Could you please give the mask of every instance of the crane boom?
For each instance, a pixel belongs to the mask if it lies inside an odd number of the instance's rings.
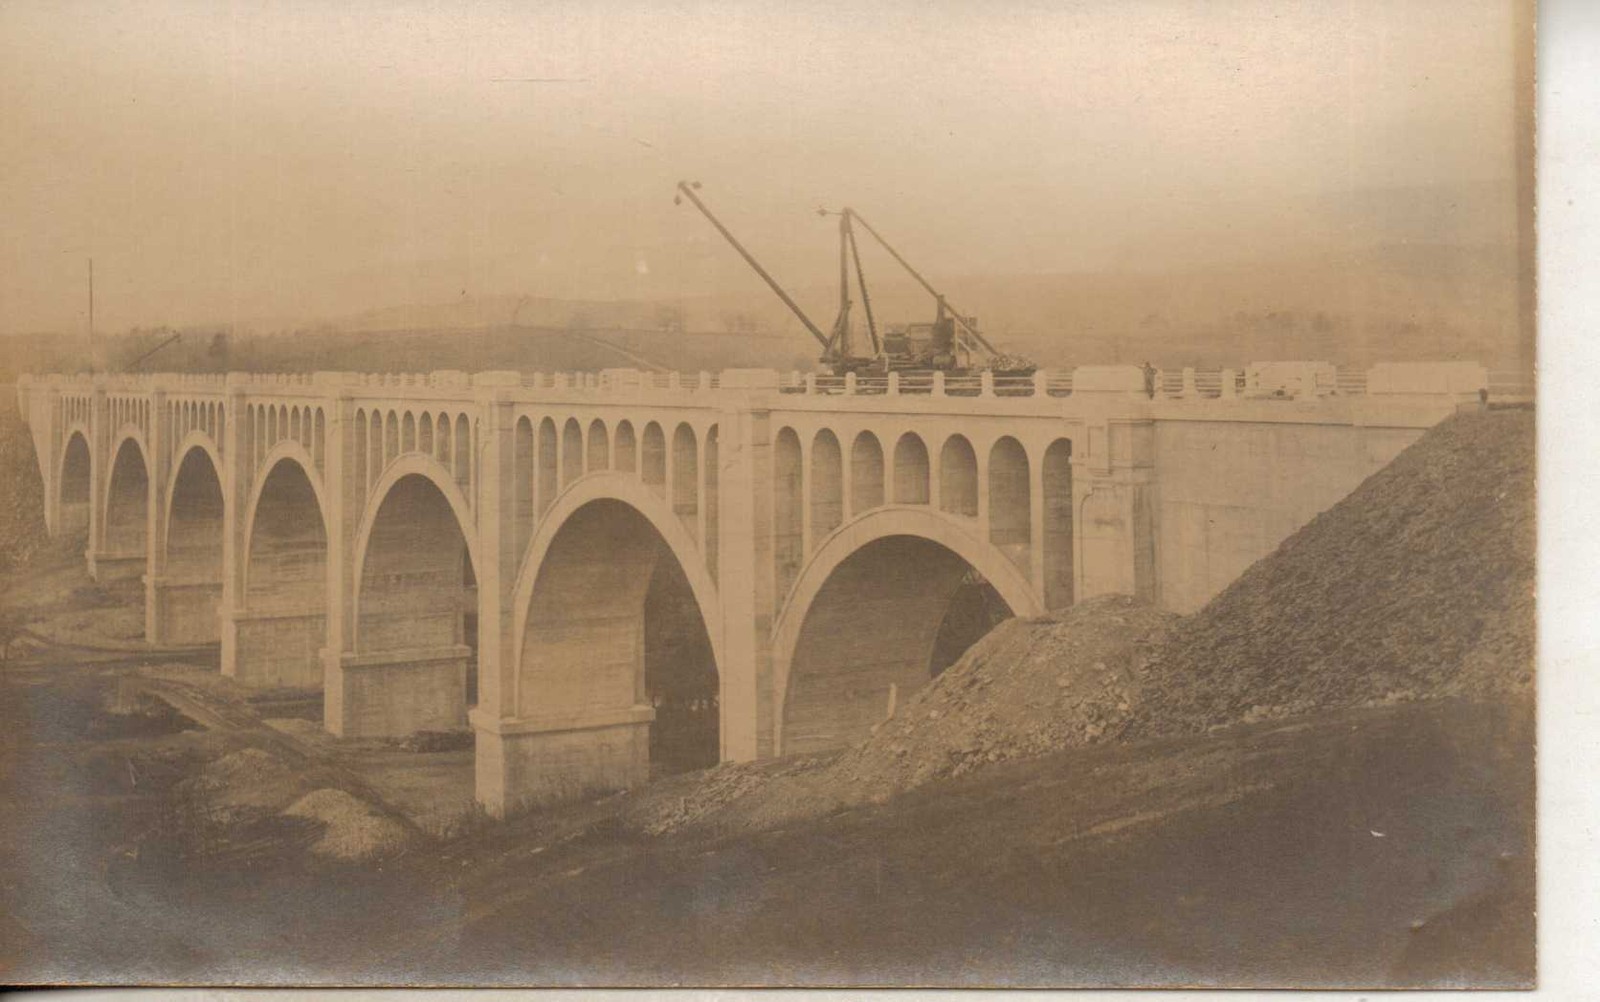
[[[678,190],[691,201],[753,269],[801,321],[817,341],[826,349],[830,346],[830,341],[771,276],[694,193],[693,188],[699,184],[680,180],[677,186]]]
[[[975,339],[991,354],[998,354],[997,350],[983,336],[961,313],[918,272],[857,212],[846,207],[845,211],[859,221],[887,252],[915,279],[923,286],[925,290],[950,311],[955,321]]]
[[[881,354],[882,348],[877,332],[876,326],[859,254],[859,251],[853,227],[847,229],[851,254],[854,261],[858,284],[861,291],[861,297],[867,321],[870,340],[874,356]],[[847,214],[844,218],[847,225],[851,217]]]

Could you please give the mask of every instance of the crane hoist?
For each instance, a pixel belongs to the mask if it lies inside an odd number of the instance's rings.
[[[699,182],[679,181],[676,204],[686,197],[708,220],[794,314],[823,348],[820,360],[837,374],[881,375],[890,372],[940,371],[958,376],[989,370],[998,375],[1030,376],[1036,367],[1028,360],[999,352],[979,331],[975,317],[961,313],[913,267],[867,220],[849,206],[838,210],[818,209],[818,215],[838,217],[840,290],[838,313],[828,334],[822,331],[695,193],[702,187]],[[937,310],[932,322],[891,325],[880,331],[871,304],[856,236],[858,224],[934,298]],[[860,337],[853,321],[852,271],[865,321],[865,340]]]

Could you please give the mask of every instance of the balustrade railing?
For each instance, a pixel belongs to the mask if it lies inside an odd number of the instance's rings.
[[[23,376],[20,385],[50,384],[78,392],[94,387],[122,393],[161,389],[185,392],[222,392],[226,386],[265,392],[327,386],[354,387],[374,396],[414,389],[470,391],[511,386],[523,389],[624,394],[641,392],[698,394],[721,390],[774,390],[785,395],[1064,398],[1079,390],[1079,369],[1043,369],[1030,374],[899,371],[873,375],[735,370],[725,373],[609,369],[598,372],[471,373],[442,369],[427,373],[250,373],[204,374],[177,373]],[[1093,367],[1093,389],[1149,396],[1159,400],[1228,400],[1268,396],[1258,384],[1263,377],[1245,377],[1259,368],[1170,368],[1155,371],[1148,381],[1133,367]],[[1371,369],[1315,363],[1318,372],[1333,374],[1288,384],[1269,395],[1275,398],[1332,394],[1343,396],[1366,396]],[[1395,390],[1391,364],[1382,393],[1446,393],[1440,386],[1468,392],[1473,384],[1470,373],[1463,384],[1459,363],[1443,363],[1437,372],[1429,364],[1415,363],[1414,389]],[[1531,374],[1498,370],[1487,374],[1487,391],[1492,398],[1531,398],[1534,390]],[[1266,367],[1279,373],[1312,363],[1272,363]],[[1439,374],[1454,365],[1449,376]]]

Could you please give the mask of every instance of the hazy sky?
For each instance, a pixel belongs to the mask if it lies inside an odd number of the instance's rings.
[[[833,265],[830,226],[808,210],[851,203],[935,274],[1047,272],[1259,255],[1350,236],[1335,206],[1351,189],[1418,188],[1487,202],[1472,209],[1504,222],[1514,173],[1511,0],[1108,0],[1074,3],[737,4],[635,3],[10,3],[0,4],[0,330],[82,329],[85,259],[95,257],[98,327],[322,315],[385,305],[515,293],[561,297],[661,296],[746,288],[754,281],[698,215],[671,202],[678,177],[701,179],[710,204],[786,282],[824,281]]]

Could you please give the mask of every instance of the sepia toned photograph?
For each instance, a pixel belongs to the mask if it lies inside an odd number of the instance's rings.
[[[0,981],[17,985],[1533,989],[1536,978],[1535,4],[1528,0],[1048,0],[1041,2],[297,2],[18,0],[0,7]]]

